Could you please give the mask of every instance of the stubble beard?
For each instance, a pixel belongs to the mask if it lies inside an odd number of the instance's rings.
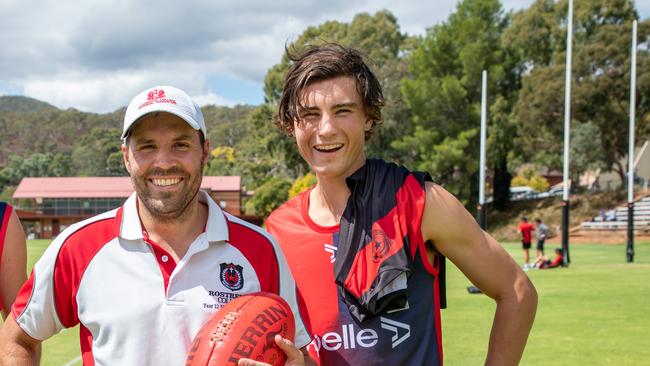
[[[148,178],[149,174],[142,178],[131,177],[139,200],[144,206],[152,218],[159,222],[184,222],[191,214],[192,203],[196,200],[202,178],[200,173],[190,180],[191,176],[188,174],[184,174],[184,180],[181,184],[187,185],[179,193],[171,192],[164,192],[154,197],[151,192],[148,186]]]

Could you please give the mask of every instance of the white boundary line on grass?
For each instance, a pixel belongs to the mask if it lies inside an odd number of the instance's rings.
[[[63,365],[64,366],[71,366],[76,364],[81,360],[82,356],[80,355]]]

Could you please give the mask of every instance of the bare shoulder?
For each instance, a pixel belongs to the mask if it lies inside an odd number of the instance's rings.
[[[12,211],[10,217],[8,221],[7,230],[5,238],[5,245],[8,245],[10,247],[16,247],[19,249],[25,248],[25,235],[22,227],[18,217],[15,211]]]
[[[423,215],[422,232],[425,240],[429,240],[438,246],[450,241],[457,241],[460,239],[465,242],[472,236],[480,235],[480,229],[471,215],[457,198],[441,186],[433,183],[427,182],[425,187],[426,193],[426,202]],[[440,250],[444,248],[436,248]]]
[[[474,218],[454,196],[443,188],[434,184],[427,184],[426,189],[427,196],[422,225],[422,231],[424,238],[432,243],[436,250],[448,258],[477,286],[489,296],[495,299],[507,296],[514,289],[530,289],[532,286],[524,273],[497,241],[479,227]]]

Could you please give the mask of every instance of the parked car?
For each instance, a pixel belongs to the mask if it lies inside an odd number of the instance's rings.
[[[532,199],[537,198],[539,192],[528,186],[519,186],[515,187],[510,187],[510,200],[512,201]]]
[[[539,193],[536,198],[544,198],[556,196],[561,196],[563,193],[563,187],[561,186],[554,186],[556,187],[551,187],[548,191]]]

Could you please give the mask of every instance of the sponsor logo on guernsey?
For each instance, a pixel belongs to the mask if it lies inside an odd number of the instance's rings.
[[[392,341],[392,348],[394,348],[410,337],[410,325],[392,320],[381,316],[381,327],[391,332],[392,334],[391,343]]]
[[[326,351],[332,351],[375,347],[379,341],[380,337],[391,336],[391,346],[393,349],[410,337],[410,325],[400,322],[395,321],[385,317],[380,317],[381,327],[387,331],[380,334],[375,330],[368,328],[363,328],[357,329],[353,323],[342,325],[340,331],[335,331],[326,333],[321,336],[315,334],[313,341],[308,345],[308,349],[313,347],[317,353],[322,349]]]
[[[325,253],[326,252],[331,254],[330,258],[330,262],[333,263],[335,262],[337,247],[333,245],[325,243],[324,245],[325,249]]]
[[[164,89],[152,89],[147,95],[147,99],[145,102],[138,106],[138,109],[141,109],[149,105],[156,103],[162,103],[177,104],[175,99],[170,98],[166,97]]]
[[[220,279],[222,284],[227,288],[234,291],[239,290],[243,288],[244,281],[243,276],[243,267],[239,265],[231,263],[220,263]]]

